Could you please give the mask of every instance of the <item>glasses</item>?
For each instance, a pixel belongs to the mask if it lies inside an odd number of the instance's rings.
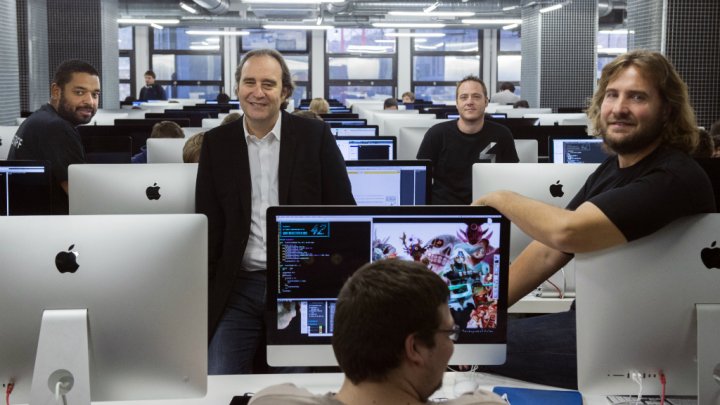
[[[454,325],[453,325],[452,329],[437,329],[436,332],[438,332],[447,333],[450,340],[456,343],[458,339],[460,334],[460,326],[456,324]]]

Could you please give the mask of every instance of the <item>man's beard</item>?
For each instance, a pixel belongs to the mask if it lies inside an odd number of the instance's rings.
[[[61,117],[70,122],[74,125],[86,124],[90,122],[96,113],[96,111],[94,108],[91,115],[86,119],[79,119],[76,113],[77,108],[74,109],[68,105],[67,100],[64,96],[62,93],[58,104],[58,110],[57,112]]]
[[[641,128],[640,130],[622,137],[615,137],[611,138],[607,136],[607,123],[602,133],[603,141],[612,151],[620,155],[632,154],[642,151],[658,139],[662,137],[662,133],[663,123],[656,123],[651,126],[646,128]]]

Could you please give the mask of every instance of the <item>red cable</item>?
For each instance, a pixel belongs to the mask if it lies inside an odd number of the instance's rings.
[[[662,370],[659,373],[659,377],[661,384],[661,390],[660,405],[664,405],[665,403],[665,399],[666,381],[666,377]]]
[[[14,384],[13,382],[9,382],[6,388],[6,405],[10,405],[10,403],[9,399],[12,392],[14,388]]]

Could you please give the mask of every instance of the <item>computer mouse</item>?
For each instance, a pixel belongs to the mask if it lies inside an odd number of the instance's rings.
[[[476,391],[479,385],[478,381],[472,376],[457,376],[453,388],[453,394],[457,397],[463,394]]]

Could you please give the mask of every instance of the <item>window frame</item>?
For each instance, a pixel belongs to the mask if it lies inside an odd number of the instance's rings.
[[[476,52],[448,51],[417,51],[415,45],[415,38],[410,38],[411,76],[411,86],[412,92],[419,96],[416,91],[416,87],[456,87],[458,81],[450,81],[446,80],[440,81],[416,80],[415,73],[415,57],[429,56],[434,57],[459,56],[480,56],[480,61],[478,67],[478,71],[473,74],[484,80],[482,76],[483,66],[483,40],[484,30],[480,29],[474,29],[477,31],[478,51]],[[474,30],[471,28],[465,28],[465,30]],[[413,33],[418,32],[417,30],[412,30]],[[443,29],[440,31],[446,31]]]
[[[132,48],[131,50],[123,49],[119,49],[119,58],[124,57],[128,57],[130,61],[130,75],[129,79],[122,79],[118,78],[118,84],[130,84],[130,96],[135,97],[137,96],[135,79],[136,71],[135,55],[136,47],[135,26],[128,26],[131,28]],[[125,27],[118,27],[118,29],[123,28],[127,28]],[[125,100],[123,99],[118,101],[121,102]]]
[[[324,93],[323,98],[329,99],[330,95],[330,87],[364,86],[373,87],[391,87],[391,94],[397,98],[398,68],[398,42],[396,37],[395,42],[395,52],[390,54],[350,53],[351,52],[332,53],[328,52],[327,47],[328,35],[326,30],[324,33],[325,54],[324,61]],[[381,59],[391,58],[392,62],[392,79],[361,79],[357,80],[351,79],[330,79],[330,70],[329,61],[331,57],[344,58]],[[377,28],[366,28],[369,29],[379,29]]]
[[[522,50],[518,51],[501,51],[501,39],[502,28],[497,29],[496,54],[496,59],[495,78],[494,78],[497,91],[499,91],[501,82],[499,79],[499,56],[520,56],[522,59]],[[521,83],[521,79],[517,81],[507,81],[513,84],[517,88],[522,88]],[[521,32],[522,26],[517,27],[519,28],[515,28],[520,32],[519,36],[522,36]],[[489,98],[493,95],[488,95]]]

